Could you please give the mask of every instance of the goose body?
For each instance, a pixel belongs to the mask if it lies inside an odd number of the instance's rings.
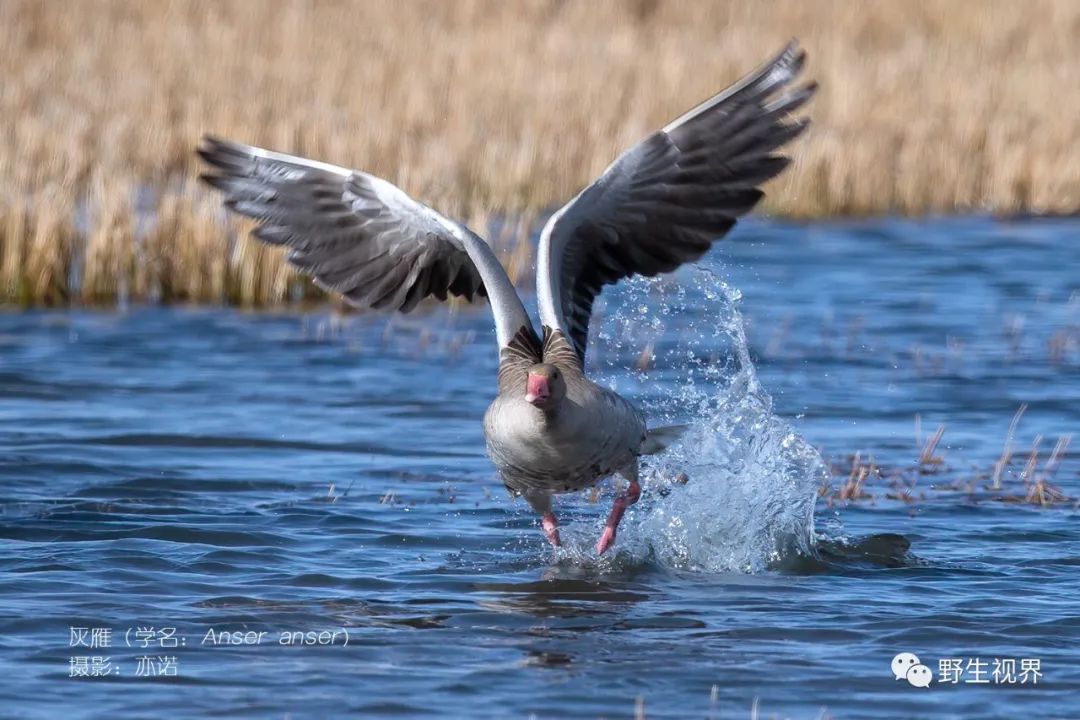
[[[514,287],[490,246],[472,230],[408,196],[389,182],[363,172],[206,136],[198,152],[211,169],[202,179],[225,194],[225,206],[260,223],[253,236],[265,243],[288,247],[287,261],[356,307],[408,311],[427,297],[487,297],[492,309],[499,352],[498,391],[483,418],[488,453],[511,494],[523,496],[541,516],[542,527],[553,544],[560,543],[551,497],[556,494],[581,490],[617,472],[628,480],[628,489],[617,497],[596,550],[610,549],[625,509],[639,498],[638,457],[660,449],[672,436],[671,429],[649,432],[643,415],[629,400],[589,380],[584,369],[591,308],[603,287],[633,275],[653,276],[697,260],[763,197],[759,185],[782,172],[789,160],[775,151],[804,131],[808,121],[793,115],[814,94],[815,84],[791,87],[806,58],[793,41],[775,58],[626,151],[599,177],[550,218],[541,233],[537,265],[537,302],[541,325],[537,333]]]
[[[566,396],[551,413],[538,408],[524,398],[526,394],[509,390],[496,396],[485,414],[484,427],[488,453],[510,491],[516,495],[531,496],[579,491],[616,472],[630,472],[640,453],[647,434],[644,417],[636,407],[616,393],[590,381],[574,363],[559,364],[558,357],[552,363],[566,380]],[[523,377],[514,387],[526,387]]]

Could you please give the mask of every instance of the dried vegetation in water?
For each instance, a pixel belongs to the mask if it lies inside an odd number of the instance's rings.
[[[1005,439],[1001,456],[992,468],[962,468],[950,466],[939,448],[947,427],[941,424],[927,440],[922,438],[920,418],[916,415],[916,441],[921,449],[915,462],[909,466],[880,467],[871,455],[856,453],[846,458],[833,459],[829,464],[833,480],[819,489],[819,495],[828,506],[858,502],[896,501],[913,504],[941,497],[961,496],[972,502],[988,501],[1046,507],[1060,505],[1073,508],[1080,506],[1080,499],[1068,496],[1054,481],[1065,460],[1070,460],[1071,433],[1060,434],[1049,450],[1043,448],[1043,436],[1037,435],[1028,451],[1015,452],[1013,440],[1016,428],[1026,409],[1026,405],[1021,405],[1014,416]],[[1074,453],[1071,457],[1074,465],[1077,458]]]
[[[127,299],[275,304],[307,293],[274,254],[238,239],[212,196],[195,184],[194,145],[205,132],[370,170],[491,234],[517,272],[529,266],[532,220],[595,177],[619,151],[728,82],[796,35],[811,54],[809,73],[823,86],[812,107],[814,130],[795,147],[793,170],[774,183],[764,209],[787,216],[811,217],[874,213],[1074,211],[1080,202],[1080,94],[1074,92],[1080,36],[1080,4],[1067,0],[988,3],[981,0],[712,2],[626,1],[307,2],[225,3],[179,0],[161,4],[111,0],[71,3],[7,0],[0,11],[0,302],[21,304],[108,303]],[[499,217],[521,217],[521,222],[498,228]]]

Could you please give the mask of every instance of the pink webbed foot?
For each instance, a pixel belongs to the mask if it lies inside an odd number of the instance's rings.
[[[553,546],[560,547],[561,543],[556,518],[554,514],[549,512],[542,516],[542,528],[546,536]]]
[[[618,526],[628,506],[637,502],[640,497],[641,490],[637,480],[632,480],[629,485],[627,491],[616,498],[603,531],[596,545],[597,553],[601,555],[611,548],[615,540]]]

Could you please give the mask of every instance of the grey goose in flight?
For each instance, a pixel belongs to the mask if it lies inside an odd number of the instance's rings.
[[[427,297],[486,297],[493,312],[500,359],[496,395],[483,418],[487,450],[511,494],[522,495],[541,517],[542,530],[555,546],[561,544],[551,496],[579,490],[618,472],[629,484],[617,497],[596,548],[602,554],[612,546],[622,514],[640,497],[639,456],[662,450],[677,434],[677,428],[648,429],[641,412],[625,398],[589,380],[584,369],[591,309],[603,287],[633,275],[656,276],[697,260],[764,196],[759,186],[780,173],[790,161],[777,151],[803,131],[809,120],[793,114],[813,96],[816,84],[793,85],[806,57],[793,40],[778,56],[621,154],[600,177],[549,218],[540,235],[536,282],[540,327],[538,334],[509,278],[489,245],[472,230],[420,203],[389,182],[359,171],[206,136],[197,152],[210,167],[203,180],[224,194],[226,207],[259,223],[253,235],[262,242],[286,247],[288,262],[356,307],[408,311]]]

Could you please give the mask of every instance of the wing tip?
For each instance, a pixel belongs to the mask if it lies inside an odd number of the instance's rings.
[[[195,149],[195,153],[202,161],[215,170],[224,172],[228,174],[244,174],[252,159],[251,153],[244,150],[242,146],[207,135],[204,135]]]
[[[792,38],[781,51],[725,88],[671,122],[662,129],[663,133],[670,135],[697,118],[710,113],[713,109],[742,96],[750,95],[753,102],[765,103],[768,98],[792,82],[802,70],[807,58],[807,52],[800,47],[797,38]],[[814,87],[810,94],[816,89],[816,83],[812,83]]]
[[[235,174],[245,172],[257,155],[257,148],[228,140],[209,134],[203,134],[196,146],[195,151],[202,161],[216,169]]]
[[[792,38],[784,48],[771,60],[749,75],[747,79],[759,77],[767,81],[766,92],[770,92],[775,88],[788,84],[800,74],[804,67],[808,56],[807,51],[799,46],[797,38]],[[755,83],[752,79],[747,85],[752,87]]]
[[[223,192],[228,192],[227,177],[210,172],[205,172],[198,175],[199,181],[210,187]],[[207,160],[207,162],[213,164],[211,161]]]
[[[777,55],[776,54],[771,61],[765,63],[764,67],[781,66],[787,68],[792,68],[794,73],[797,73],[805,63],[808,56],[806,50],[800,46],[799,40],[793,36]]]

